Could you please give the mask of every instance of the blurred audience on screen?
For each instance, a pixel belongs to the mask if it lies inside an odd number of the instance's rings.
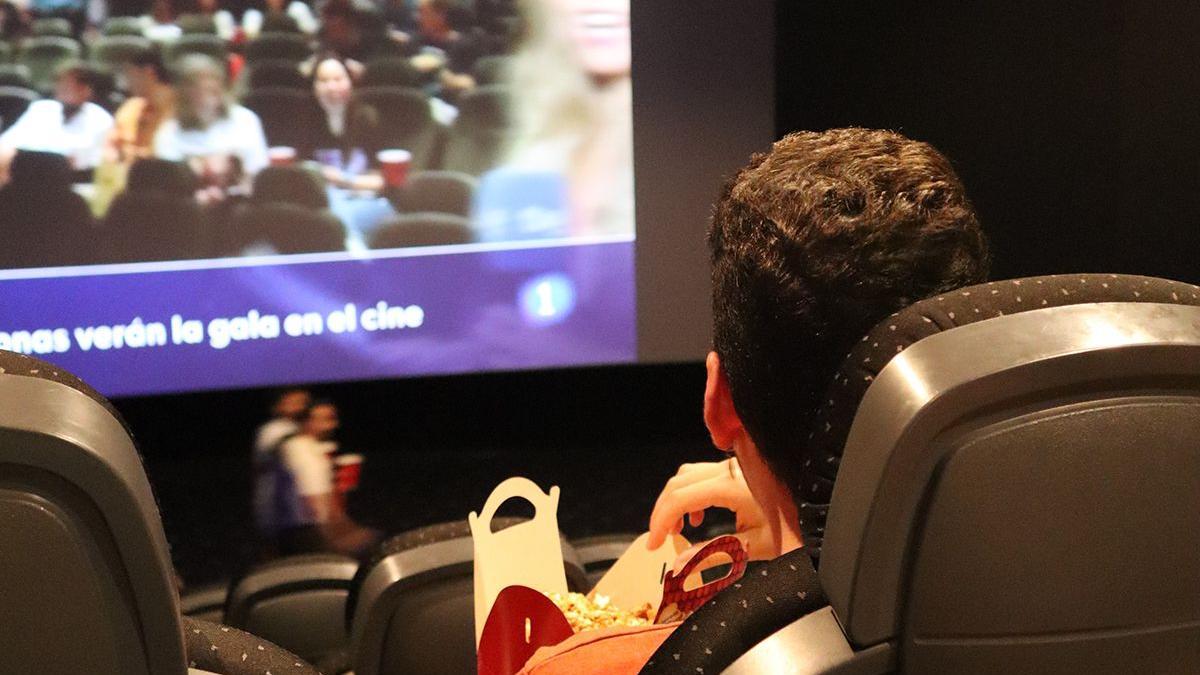
[[[512,85],[519,95],[513,97],[512,117],[516,126],[508,157],[508,168],[536,172],[553,172],[565,175],[572,214],[571,235],[631,233],[633,228],[633,202],[631,62],[628,0],[526,0],[523,4],[527,21],[526,37],[512,61]]]
[[[253,8],[247,9],[243,16],[242,26],[247,38],[253,39],[266,31],[276,31],[286,25],[292,25],[298,31],[307,35],[315,34],[319,27],[319,22],[309,5],[299,0],[265,0],[263,9]]]
[[[192,53],[182,59],[178,69],[178,86],[174,117],[165,121],[155,135],[155,155],[163,159],[188,162],[201,178],[206,199],[217,202],[230,193],[246,193],[253,175],[268,165],[267,144],[260,120],[252,111],[231,101],[227,89],[225,72],[221,64],[206,56]]]
[[[33,102],[11,127],[0,135],[0,153],[10,160],[15,150],[45,151],[64,155],[73,170],[86,173],[91,171],[100,163],[103,145],[113,125],[113,115],[92,101],[100,87],[100,74],[92,67],[78,63],[69,63],[59,69],[55,78],[54,97]]]
[[[297,430],[278,441],[270,451],[271,456],[259,471],[262,489],[269,494],[256,498],[256,506],[262,500],[266,508],[258,514],[260,531],[273,543],[272,550],[281,556],[326,551],[356,555],[378,539],[378,533],[353,522],[345,511],[344,503],[336,489],[333,456],[338,450],[334,437],[340,423],[337,407],[328,400],[315,400],[310,403],[299,417]]]
[[[19,244],[0,246],[0,268],[33,267],[49,265],[70,265],[86,262],[92,244],[93,224],[91,213],[85,200],[72,190],[72,168],[67,158],[59,153],[20,150],[11,161],[9,181],[0,190],[0,232],[4,233],[7,241]]]
[[[136,159],[154,156],[154,137],[163,123],[175,115],[175,91],[171,85],[169,74],[161,56],[155,49],[147,48],[132,54],[122,68],[129,96],[115,113],[115,124],[108,138],[106,158],[122,164],[132,163]]]
[[[378,112],[371,106],[355,99],[353,95],[355,65],[334,55],[322,55],[316,60],[312,75],[313,94],[324,122],[313,140],[313,157],[322,167],[322,174],[332,185],[356,189],[380,189],[384,183],[378,173],[368,171],[376,162],[376,153],[383,148]]]

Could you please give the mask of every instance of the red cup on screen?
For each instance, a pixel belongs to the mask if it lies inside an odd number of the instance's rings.
[[[386,184],[390,187],[402,187],[406,181],[412,159],[412,155],[409,151],[401,149],[387,149],[378,152],[376,157],[380,165],[380,170]]]
[[[335,473],[335,479],[338,492],[343,494],[354,490],[359,486],[363,456],[359,454],[346,454],[334,457]]]
[[[268,156],[270,165],[275,166],[291,166],[295,162],[297,154],[295,148],[287,146],[276,146],[268,149]]]

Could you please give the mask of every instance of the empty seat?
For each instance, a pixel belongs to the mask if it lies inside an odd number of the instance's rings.
[[[272,87],[281,87],[306,92],[311,88],[310,80],[301,73],[295,62],[286,60],[261,60],[248,67],[246,74],[248,89],[253,90]]]
[[[423,212],[403,214],[391,219],[374,230],[369,237],[368,246],[373,249],[388,249],[442,245],[467,244],[476,240],[468,218],[451,214]]]
[[[213,623],[223,623],[225,607],[229,589],[229,581],[223,581],[184,590],[180,597],[181,611],[184,616]]]
[[[265,169],[255,176],[252,191],[252,200],[256,203],[287,203],[311,209],[324,209],[329,207],[328,195],[322,180],[311,172],[303,168],[295,167],[272,166]]]
[[[589,591],[599,581],[620,556],[624,554],[637,538],[639,534],[629,533],[615,533],[582,538],[573,540],[572,544],[587,575]]]
[[[244,55],[249,63],[267,59],[286,60],[298,63],[307,59],[311,56],[313,51],[310,38],[302,34],[292,33],[264,32],[255,39],[246,43],[244,47]]]
[[[288,146],[298,149],[302,153],[307,152],[325,123],[320,110],[315,104],[309,91],[290,87],[271,86],[252,89],[243,98],[242,104],[257,114],[260,119],[268,144],[272,146]]]
[[[50,17],[52,18],[42,18],[36,19],[32,22],[30,27],[32,35],[37,36],[58,36],[70,38],[74,35],[71,24],[66,18]]]
[[[144,31],[142,20],[138,17],[126,16],[108,18],[103,25],[101,30],[103,36],[116,36],[120,35],[133,36],[142,36]]]
[[[398,213],[430,212],[450,214],[465,217],[470,215],[471,203],[478,181],[471,175],[449,171],[423,171],[412,174],[402,188],[389,191],[388,198]]]
[[[0,189],[0,232],[4,239],[4,246],[0,247],[0,269],[23,267],[64,266],[94,262],[95,246],[92,214],[86,202],[71,189],[71,168],[66,156],[46,152],[18,151],[12,162],[9,182]]]
[[[411,87],[421,87],[427,82],[428,77],[420,71],[415,68],[407,58],[394,56],[376,59],[369,62],[366,67],[363,77],[362,86],[367,87],[388,86]]]
[[[15,123],[32,102],[39,100],[41,96],[37,91],[21,86],[14,86],[2,85],[0,89],[0,131],[6,130]]]
[[[82,51],[81,45],[76,41],[68,37],[56,36],[38,36],[30,38],[23,43],[17,58],[17,62],[23,64],[29,68],[31,79],[36,88],[41,91],[52,90],[57,70],[66,62],[80,58]]]
[[[465,94],[459,101],[459,114],[447,135],[441,163],[442,168],[477,175],[497,166],[502,161],[502,153],[511,131],[509,112],[510,89],[499,85],[481,86]]]
[[[236,630],[181,617],[167,545],[156,503],[130,434],[113,407],[90,387],[57,365],[5,351],[0,354],[0,465],[5,466],[0,500],[0,592],[0,622],[7,638],[0,653],[0,672],[48,675],[186,675],[190,664],[206,671],[227,675],[273,672],[315,675],[315,670],[272,644]]]
[[[168,61],[174,62],[188,54],[202,54],[214,59],[223,64],[227,61],[228,51],[225,41],[215,35],[204,33],[183,34],[177,41],[167,46],[166,53]]]
[[[775,673],[786,663],[796,673],[1061,673],[1194,672],[1200,669],[1200,603],[1200,456],[1194,445],[1200,430],[1200,289],[1189,284],[1123,275],[1077,274],[993,282],[923,300],[880,323],[853,349],[830,385],[828,401],[813,419],[799,513],[807,544],[820,552],[819,580],[830,606],[802,616],[773,615],[761,596],[771,577],[752,577],[697,612],[654,656],[656,665],[681,653],[680,665],[719,672],[732,655],[730,640],[750,648],[725,673]],[[756,603],[759,618],[750,635],[740,621],[723,632],[712,621],[728,602]]]
[[[226,623],[267,639],[313,663],[318,663],[335,653],[347,648],[349,643],[345,619],[346,603],[359,563],[352,558],[330,554],[313,554],[283,558],[256,567],[235,583],[229,593],[225,619]]]
[[[0,86],[9,87],[19,87],[27,89],[33,89],[29,68],[22,64],[0,64]]]
[[[356,675],[462,675],[476,672],[474,619],[473,542],[467,520],[430,526],[401,534],[380,544],[372,556],[360,567],[347,607],[347,620],[352,630],[352,661]],[[569,590],[584,591],[587,581],[574,551],[563,538],[563,555]],[[494,518],[493,529],[502,529],[524,522],[518,518]]]
[[[433,119],[428,98],[421,90],[404,87],[365,87],[356,92],[357,99],[375,108],[379,115],[379,133],[384,147],[404,149],[412,153],[412,168],[419,169],[435,168],[444,128]]]
[[[10,60],[14,52],[13,45],[7,41],[0,40],[0,62],[6,62]]]
[[[134,163],[129,172],[126,189],[114,199],[105,216],[99,233],[101,254],[105,262],[136,262],[208,258],[210,247],[205,215],[193,196],[197,181],[187,165],[160,159],[141,159]]]
[[[151,47],[153,43],[146,38],[138,36],[122,35],[102,35],[91,44],[90,54],[93,61],[111,71],[116,71],[135,55]]]
[[[179,16],[175,21],[184,35],[200,34],[211,35],[216,35],[218,32],[215,19],[212,15],[196,13],[190,13]]]
[[[307,207],[284,203],[250,204],[242,210],[234,220],[230,237],[238,248],[230,253],[241,254],[246,252],[288,254],[328,252],[345,250],[346,231],[344,224],[326,209],[316,210]]]

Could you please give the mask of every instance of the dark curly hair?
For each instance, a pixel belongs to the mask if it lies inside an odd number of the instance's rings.
[[[769,153],[757,155],[725,185],[716,206],[708,237],[712,263],[714,346],[728,380],[735,409],[772,472],[795,492],[804,439],[821,396],[853,344],[883,318],[920,299],[985,280],[989,265],[988,247],[973,208],[948,159],[931,146],[889,131],[852,128],[792,134],[777,142]]]

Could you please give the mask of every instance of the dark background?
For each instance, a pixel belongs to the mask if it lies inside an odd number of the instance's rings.
[[[909,3],[779,0],[777,7],[777,131],[856,125],[890,128],[936,145],[954,161],[993,241],[995,278],[1075,271],[1142,273],[1200,282],[1200,41],[1200,3],[1124,2]],[[658,488],[680,462],[717,457],[707,445],[700,415],[704,368],[696,363],[483,375],[318,387],[343,409],[342,447],[367,453],[364,482],[352,510],[364,521],[391,531],[461,517],[481,506],[492,486],[515,472],[562,488],[559,523],[570,536],[643,527]],[[180,571],[191,584],[227,577],[252,557],[253,543],[248,506],[250,440],[268,405],[268,392],[246,391],[118,401],[140,441]]]

